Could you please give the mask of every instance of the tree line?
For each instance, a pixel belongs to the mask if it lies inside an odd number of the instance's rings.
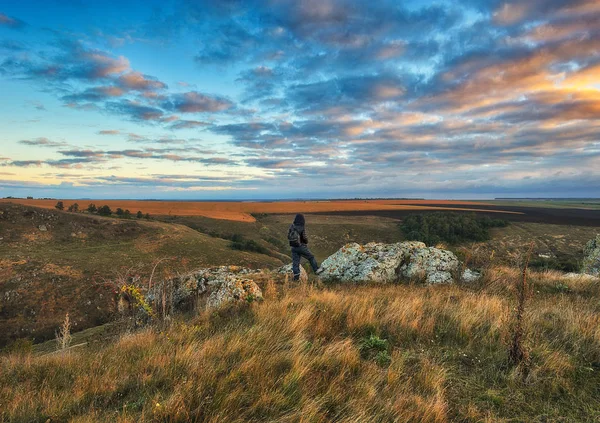
[[[90,214],[96,214],[102,216],[112,216],[113,214],[120,218],[131,219],[134,215],[129,209],[118,208],[114,211],[107,205],[105,205],[98,207],[94,203],[90,203],[86,209],[81,209],[78,203],[74,203],[67,208],[67,211],[73,213],[86,212]],[[150,219],[150,215],[141,211],[136,211],[135,216],[138,219]],[[57,209],[63,211],[65,210],[64,202],[58,201],[55,207]]]

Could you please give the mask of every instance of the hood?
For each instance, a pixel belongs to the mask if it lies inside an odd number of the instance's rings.
[[[294,219],[293,224],[299,226],[304,226],[305,224],[305,219],[303,215],[304,214],[297,214]]]

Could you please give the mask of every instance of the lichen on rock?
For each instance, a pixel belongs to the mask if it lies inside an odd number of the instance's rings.
[[[584,257],[582,265],[582,272],[594,276],[600,276],[600,234],[593,239],[589,241],[584,248]]]
[[[364,283],[371,282],[388,283],[397,281],[401,279],[421,279],[428,284],[449,283],[454,281],[454,275],[459,267],[459,261],[452,252],[431,247],[426,247],[425,243],[414,241],[390,244],[372,243],[361,245],[355,243],[347,244],[323,262],[322,266],[324,270],[320,277],[325,280]]]

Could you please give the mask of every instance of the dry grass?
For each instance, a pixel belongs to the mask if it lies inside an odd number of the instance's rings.
[[[201,216],[217,219],[247,222],[254,222],[253,213],[267,213],[271,214],[284,213],[301,213],[383,210],[466,210],[474,212],[479,211],[518,214],[517,212],[494,210],[467,209],[461,206],[489,205],[485,203],[462,201],[430,200],[359,200],[266,202],[179,202],[157,201],[115,200],[63,200],[65,208],[76,202],[85,204],[92,203],[99,205],[108,205],[114,210],[118,208],[128,209],[135,213],[139,210],[154,215]],[[17,199],[1,200],[26,205],[50,209],[54,209],[57,200],[29,200]]]
[[[500,268],[489,271],[480,287],[438,286],[317,287],[265,282],[265,301],[176,321],[166,329],[150,328],[128,334],[102,348],[72,350],[69,354],[39,356],[12,354],[0,357],[0,420],[14,422],[47,421],[104,422],[244,422],[248,421],[291,422],[592,422],[600,420],[600,294],[597,281],[569,279],[554,273],[530,273],[534,294],[526,310],[531,358],[530,370],[525,378],[509,365],[505,341],[511,310],[515,305],[510,293],[511,282],[520,277],[518,269]],[[379,360],[364,350],[375,344],[389,359]],[[556,289],[558,282],[568,288]]]

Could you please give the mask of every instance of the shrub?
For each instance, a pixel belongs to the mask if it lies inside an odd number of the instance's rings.
[[[254,240],[243,239],[243,235],[235,234],[231,238],[231,242],[229,246],[231,249],[247,251],[255,252],[263,254],[269,254],[270,252],[269,250]]]
[[[421,241],[430,246],[443,242],[454,244],[469,241],[485,241],[489,239],[489,229],[493,227],[504,227],[508,225],[507,221],[499,219],[492,219],[487,216],[477,216],[473,214],[454,213],[436,212],[437,213],[416,214],[407,216],[401,224],[401,228],[406,238],[410,240]]]
[[[391,362],[391,357],[388,350],[389,345],[387,340],[383,339],[376,335],[372,334],[367,337],[362,339],[359,346],[362,358],[372,360],[382,367],[388,366]]]
[[[70,206],[69,206],[68,210],[69,212],[73,212],[75,213],[79,212],[79,207],[78,203],[75,203]]]
[[[138,211],[136,215],[137,219],[142,219],[144,216],[142,212],[140,211]]]
[[[98,210],[97,213],[102,216],[108,216],[112,215],[112,212],[111,208],[107,205],[103,205],[105,206],[101,206]]]
[[[63,209],[64,211],[64,203],[61,201],[59,201],[55,206],[55,208],[62,211]]]
[[[90,213],[95,213],[99,210],[98,209],[95,204],[92,203],[88,205],[87,210]]]
[[[121,208],[117,208],[116,213],[117,216],[123,216],[124,214],[124,210]]]

